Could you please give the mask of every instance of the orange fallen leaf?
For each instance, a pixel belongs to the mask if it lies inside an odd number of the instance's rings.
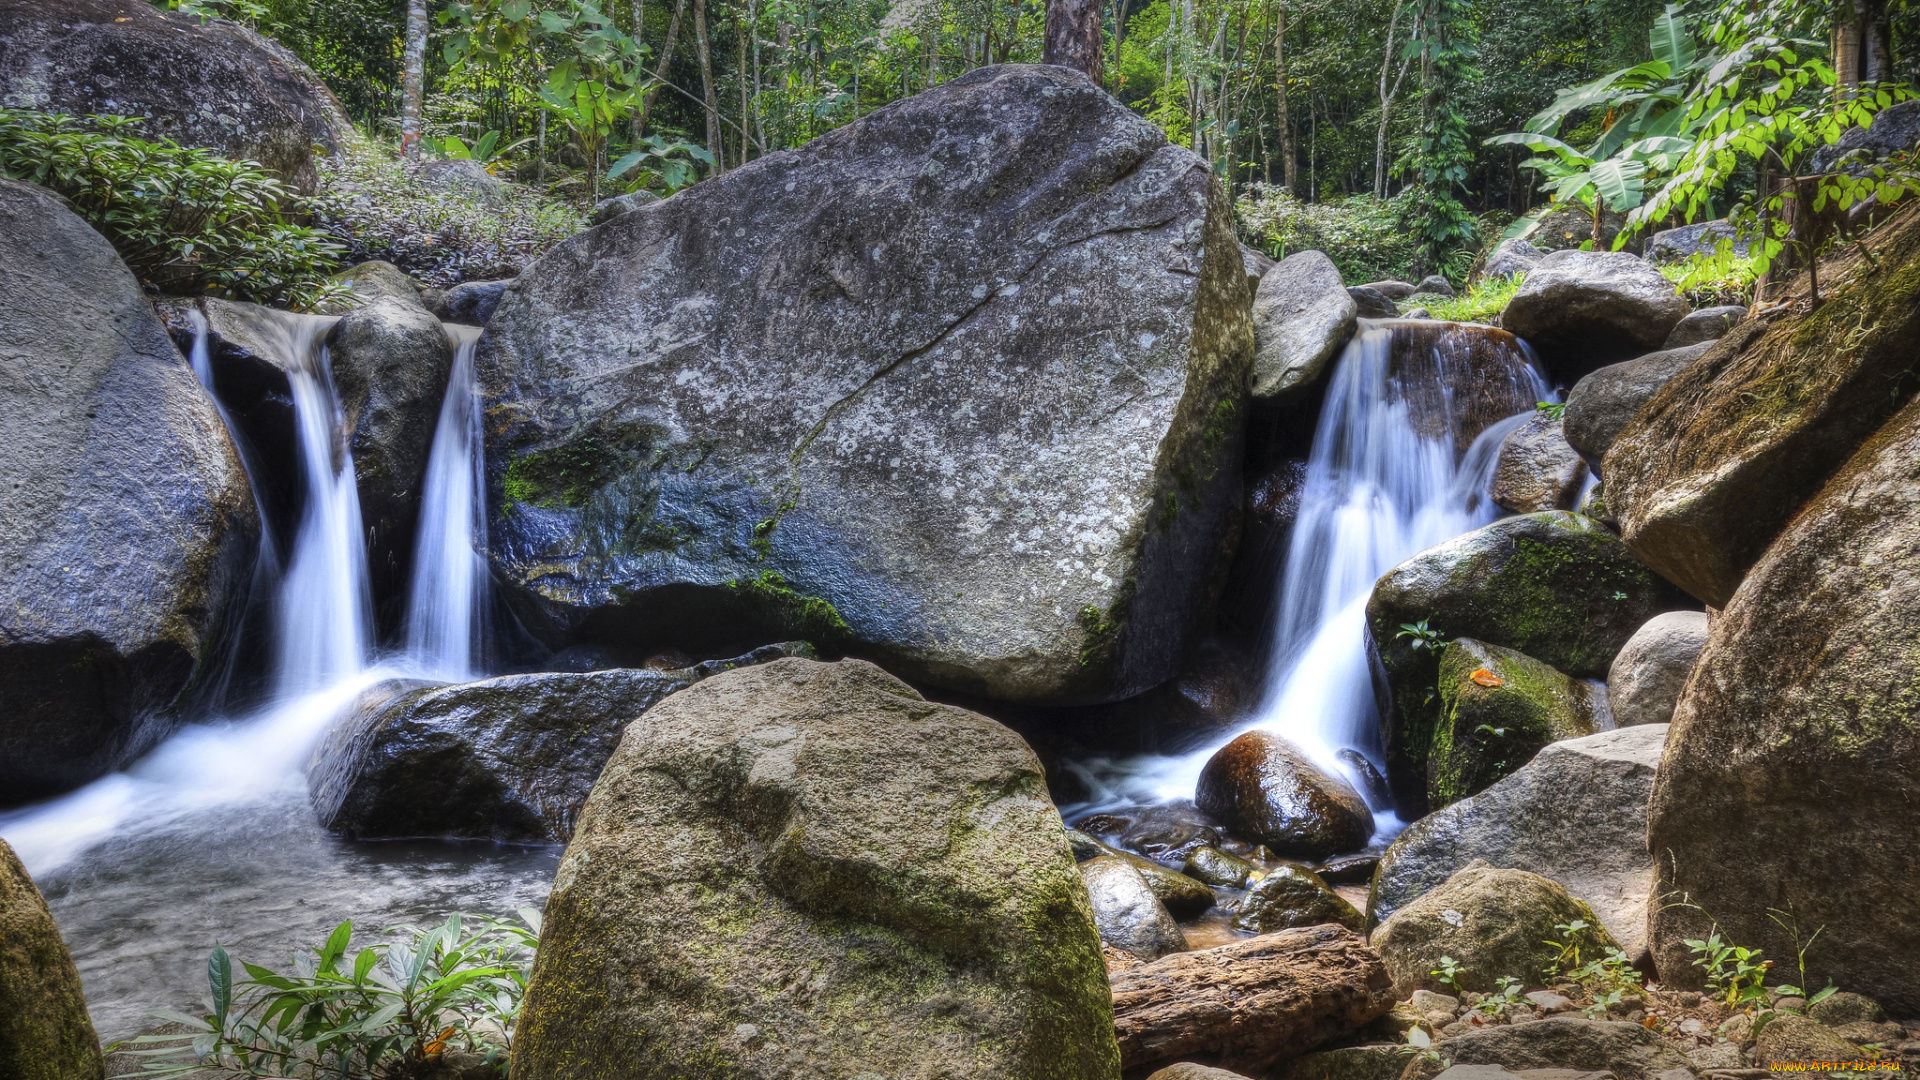
[[[435,1040],[428,1044],[424,1049],[425,1056],[429,1058],[438,1058],[443,1055],[448,1040],[455,1033],[455,1027],[449,1026],[442,1031]]]
[[[1469,677],[1472,682],[1484,687],[1498,687],[1504,685],[1504,680],[1487,669],[1481,668],[1472,672]]]

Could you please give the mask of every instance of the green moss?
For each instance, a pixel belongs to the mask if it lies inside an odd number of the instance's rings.
[[[620,469],[619,455],[592,436],[586,436],[547,450],[531,452],[514,459],[507,468],[503,486],[506,497],[513,501],[545,508],[576,507],[584,506],[597,489],[613,478]]]
[[[778,505],[772,514],[756,523],[752,530],[752,538],[748,544],[756,553],[758,558],[763,560],[770,557],[772,536],[785,514],[793,510],[796,504],[794,499],[789,497]]]
[[[1434,810],[1475,794],[1515,772],[1550,742],[1591,733],[1591,723],[1576,701],[1574,681],[1547,665],[1519,653],[1468,640],[1452,644],[1440,662],[1438,674],[1444,710],[1432,733],[1428,756],[1428,797]],[[1488,688],[1472,681],[1471,674],[1483,667],[1502,681]]]
[[[1083,643],[1078,657],[1082,666],[1090,666],[1107,661],[1112,656],[1120,626],[1117,618],[1095,606],[1089,605],[1079,610],[1077,620],[1083,632]]]
[[[804,635],[814,638],[832,640],[851,635],[851,628],[832,603],[820,598],[807,595],[793,588],[785,577],[769,569],[754,578],[728,581],[728,587],[748,593],[770,607],[787,623]]]

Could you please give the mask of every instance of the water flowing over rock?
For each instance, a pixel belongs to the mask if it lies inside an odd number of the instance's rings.
[[[1563,417],[1563,430],[1567,440],[1592,468],[1601,468],[1605,454],[1619,434],[1664,385],[1709,351],[1710,341],[1687,346],[1665,349],[1628,361],[1603,367],[1583,377],[1568,394]]]
[[[1710,623],[1705,612],[1679,611],[1660,614],[1636,631],[1613,661],[1607,681],[1610,711],[1617,726],[1669,723],[1686,681],[1707,641]]]
[[[1574,678],[1603,678],[1621,647],[1653,614],[1681,606],[1685,599],[1629,554],[1616,536],[1589,518],[1565,512],[1545,512],[1502,520],[1429,549],[1390,571],[1378,581],[1366,608],[1371,643],[1383,667],[1392,699],[1384,738],[1388,778],[1405,817],[1424,813],[1428,748],[1433,738],[1434,710],[1424,702],[1430,687],[1438,687],[1437,657],[1401,628],[1422,623],[1443,639],[1466,637],[1517,651]]]
[[[0,684],[6,691],[0,722],[0,804],[23,802],[77,786],[123,764],[152,745],[167,730],[198,663],[212,658],[214,636],[245,587],[259,525],[243,471],[217,414],[130,273],[104,238],[45,189],[0,179],[0,278],[14,284],[0,300],[0,429],[8,449],[0,474],[0,562],[6,581],[0,619]]]
[[[88,1013],[77,969],[44,900],[6,840],[0,840],[0,1075],[13,1080],[102,1080],[104,1068],[100,1045]]]
[[[312,193],[318,180],[313,147],[340,154],[354,139],[352,125],[322,81],[284,47],[237,23],[221,19],[205,23],[184,13],[164,12],[154,5],[103,0],[0,0],[0,105],[80,116],[109,113],[147,118],[144,137],[217,150],[228,157],[256,160],[298,191]]]
[[[1263,935],[1210,949],[1171,955],[1153,963],[1114,972],[1111,978],[1114,1015],[1123,1064],[1127,1069],[1173,1058],[1196,1060],[1259,1076],[1272,1064],[1357,1029],[1393,1009],[1391,981],[1380,959],[1358,934],[1335,925],[1324,925]]]
[[[1211,758],[1201,774],[1195,800],[1200,809],[1221,819],[1237,837],[1269,846],[1282,855],[1308,859],[1318,859],[1363,848],[1372,831],[1372,820],[1364,799],[1343,779],[1322,770],[1295,746],[1267,732],[1255,730],[1238,737]]]
[[[1484,790],[1529,762],[1546,744],[1592,734],[1605,709],[1604,692],[1519,652],[1459,637],[1448,645],[1439,664],[1438,679],[1441,713],[1428,754],[1427,788],[1428,806],[1438,809]]]
[[[1827,302],[1808,313],[1744,322],[1663,387],[1616,437],[1603,463],[1608,505],[1619,518],[1623,539],[1639,558],[1710,606],[1725,607],[1748,569],[1842,463],[1920,388],[1911,372],[1920,364],[1920,290],[1913,273],[1920,260],[1920,205],[1907,207],[1876,233],[1871,266],[1852,249],[1820,269]]]
[[[1491,488],[1492,500],[1505,509],[1520,514],[1551,510],[1572,510],[1588,474],[1587,465],[1563,435],[1563,421],[1538,411],[1503,441]]]
[[[1108,854],[1080,863],[1080,871],[1085,881],[1095,922],[1104,943],[1148,962],[1172,953],[1186,951],[1188,944],[1179,926],[1136,868],[1120,858]]]
[[[796,1052],[821,1075],[962,1075],[985,1078],[1118,1078],[1112,1005],[1087,895],[1033,753],[1013,733],[980,715],[928,701],[872,664],[787,659],[718,675],[669,698],[631,723],[589,800],[547,900],[544,931],[515,1042],[513,1072],[525,1080],[602,1075],[681,1077],[690,1061],[724,1061],[724,1076],[790,1077]]]
[[[1461,969],[1458,988],[1490,993],[1500,977],[1510,975],[1530,985],[1544,984],[1550,977],[1545,969],[1559,952],[1550,943],[1562,935],[1555,927],[1581,918],[1594,927],[1599,921],[1587,904],[1570,896],[1563,886],[1535,873],[1494,867],[1476,860],[1407,904],[1377,926],[1370,937],[1392,976],[1395,996],[1403,1000],[1419,989],[1443,991],[1449,987],[1435,975],[1441,956],[1453,957]],[[1618,944],[1602,929],[1590,932],[1589,946],[1595,956]]]
[[[1540,385],[1526,349],[1514,335],[1498,328],[1442,321],[1403,321],[1388,324],[1392,334],[1389,403],[1405,402],[1416,432],[1430,438],[1451,435],[1456,456],[1465,454],[1481,434],[1495,424],[1536,405]]]
[[[1432,813],[1411,825],[1383,855],[1369,895],[1368,916],[1377,925],[1475,860],[1537,874],[1562,884],[1574,898],[1585,902],[1630,955],[1644,955],[1650,878],[1646,839],[1646,806],[1667,734],[1666,725],[1648,725],[1551,743],[1519,770],[1484,791]]]
[[[585,232],[545,255],[501,300],[478,354],[487,400],[492,565],[522,617],[550,646],[597,637],[649,648],[648,638],[827,637],[930,684],[1010,702],[1091,703],[1135,695],[1174,675],[1240,492],[1238,464],[1252,349],[1244,273],[1226,202],[1204,163],[1076,73],[1044,65],[987,67]]]
[[[1253,303],[1255,350],[1252,393],[1256,400],[1275,400],[1291,396],[1314,383],[1354,331],[1357,306],[1344,288],[1337,266],[1321,251],[1309,250],[1288,255],[1261,278]]]
[[[1690,311],[1690,305],[1678,294],[1672,282],[1637,256],[1625,252],[1562,250],[1547,255],[1530,272],[1501,315],[1501,326],[1533,344],[1557,376],[1570,381],[1600,366],[1661,347],[1674,325]]]
[[[1898,1015],[1920,1015],[1920,895],[1910,886],[1920,858],[1920,717],[1912,704],[1920,663],[1920,405],[1910,404],[1848,462],[1773,544],[1717,617],[1674,715],[1670,741],[1652,794],[1648,834],[1661,892],[1681,891],[1718,921],[1725,937],[1774,956],[1794,957],[1792,934],[1769,918],[1767,908],[1790,911],[1803,938],[1820,929],[1819,947],[1807,952],[1807,986],[1833,982],[1881,1001]],[[1654,957],[1663,979],[1686,988],[1699,982],[1683,941],[1706,927],[1701,911],[1664,905],[1651,919]]]

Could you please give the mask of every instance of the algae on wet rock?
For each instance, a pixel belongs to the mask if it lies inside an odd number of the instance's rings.
[[[46,904],[10,846],[0,838],[0,1075],[10,1080],[99,1080],[105,1074],[101,1047],[88,1013],[77,969]]]
[[[1437,809],[1481,792],[1527,764],[1548,743],[1592,734],[1605,691],[1571,678],[1519,652],[1462,637],[1451,642],[1442,654],[1438,673],[1442,711],[1428,752],[1427,785],[1429,807]]]
[[[1233,923],[1236,929],[1261,934],[1289,928],[1334,923],[1356,932],[1366,932],[1366,917],[1309,870],[1298,864],[1286,863],[1260,878],[1248,889]]]

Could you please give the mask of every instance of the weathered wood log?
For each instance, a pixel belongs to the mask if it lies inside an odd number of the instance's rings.
[[[1257,1073],[1280,1060],[1303,1053],[1327,1039],[1345,1034],[1390,1011],[1394,1003],[1391,980],[1382,959],[1355,933],[1332,924],[1281,931],[1206,950],[1176,954],[1110,975],[1123,1070],[1176,1057],[1202,1061],[1239,1072]]]

